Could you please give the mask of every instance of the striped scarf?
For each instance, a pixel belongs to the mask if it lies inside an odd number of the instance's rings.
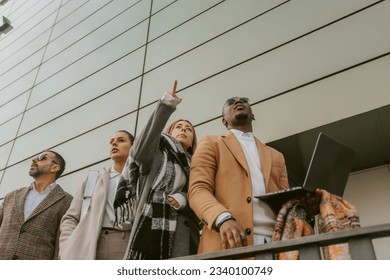
[[[175,164],[179,164],[187,177],[188,179],[189,174],[190,156],[176,139],[166,134],[162,134],[159,148],[163,155],[162,161],[160,165],[160,169],[153,183],[145,203],[142,207],[139,222],[135,230],[134,237],[130,242],[129,251],[127,252],[126,259],[166,259],[171,257],[172,252],[174,235],[176,230],[177,218],[177,212],[169,203],[167,199],[167,195],[172,193],[174,188],[175,176]]]
[[[117,188],[115,197],[114,202],[114,208],[115,218],[114,227],[120,224],[125,223],[131,223],[133,222],[137,205],[137,201],[139,196],[138,184],[139,172],[139,168],[132,157],[129,157],[125,166],[127,170],[121,174]]]

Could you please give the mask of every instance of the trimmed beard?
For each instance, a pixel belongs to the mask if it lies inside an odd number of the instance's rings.
[[[40,170],[36,169],[37,170],[31,170],[30,168],[29,173],[29,175],[34,178],[35,178],[41,175],[41,174]]]
[[[235,115],[235,120],[240,123],[244,123],[249,119],[249,115],[245,112],[242,111],[240,112],[239,113]]]

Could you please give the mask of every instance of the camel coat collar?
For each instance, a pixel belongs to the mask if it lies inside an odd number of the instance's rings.
[[[250,173],[246,158],[240,143],[236,137],[235,137],[234,133],[229,130],[222,135],[222,139],[225,144],[230,151],[246,172],[246,175],[249,175]],[[254,137],[256,144],[260,160],[261,168],[262,174],[263,172],[264,181],[267,191],[269,190],[267,188],[270,177],[272,158],[271,151],[262,143],[255,137]]]

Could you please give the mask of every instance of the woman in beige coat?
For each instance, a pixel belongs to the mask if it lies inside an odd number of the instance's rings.
[[[131,221],[124,221],[121,223],[115,223],[115,214],[113,205],[117,186],[121,173],[128,158],[130,149],[133,143],[134,138],[128,131],[120,130],[114,134],[110,141],[110,157],[113,162],[113,166],[100,171],[93,189],[92,197],[88,209],[82,218],[81,215],[84,196],[88,178],[86,178],[76,193],[69,209],[63,217],[61,223],[60,246],[59,259],[82,259],[86,260],[101,259],[122,259],[130,236],[131,225]]]

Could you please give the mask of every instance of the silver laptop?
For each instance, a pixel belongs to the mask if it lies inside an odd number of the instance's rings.
[[[335,195],[342,197],[343,195],[352,165],[355,154],[355,151],[323,133],[319,133],[317,140],[303,185],[282,190],[255,197],[267,202],[273,206],[278,208],[284,203],[293,197],[300,196],[308,192],[312,192],[319,188],[323,189]]]

